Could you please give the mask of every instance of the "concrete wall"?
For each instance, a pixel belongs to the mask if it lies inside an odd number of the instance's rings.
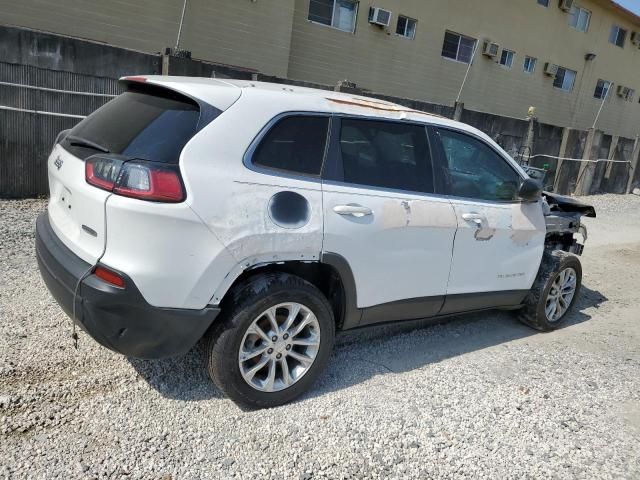
[[[151,53],[164,51],[165,47],[175,47],[183,0],[58,0],[54,2],[43,0],[0,0],[0,23],[22,26],[96,41]],[[252,2],[248,0],[190,0],[187,7],[180,45],[182,49],[190,50],[195,58],[253,69],[276,75],[286,76],[288,65],[292,26],[293,0],[262,1]]]
[[[355,34],[307,21],[309,0],[297,0],[289,68],[289,77],[331,84],[346,78],[367,89],[453,106],[468,65],[441,57],[444,33],[449,30],[481,40],[487,38],[516,53],[513,67],[508,69],[480,54],[474,62],[461,98],[467,109],[523,119],[530,105],[536,106],[539,120],[549,124],[585,129],[591,127],[601,102],[592,96],[599,78],[637,89],[633,102],[627,102],[613,94],[604,108],[598,126],[609,133],[632,137],[640,131],[640,77],[637,73],[640,62],[640,50],[627,40],[624,50],[607,42],[611,25],[617,23],[631,31],[640,29],[632,20],[607,6],[610,2],[597,0],[582,0],[578,3],[592,12],[590,27],[585,34],[568,26],[568,15],[559,9],[555,0],[551,0],[548,8],[542,7],[534,0],[487,0],[479,1],[457,0],[405,0],[400,3],[393,0],[375,0],[375,6],[387,8],[394,13],[390,29],[385,29],[369,24],[367,18],[369,2],[361,2]],[[579,72],[573,91],[567,92],[553,87],[553,79],[543,74],[544,62],[550,62]],[[397,13],[418,19],[416,38],[412,40],[394,34]],[[539,63],[534,74],[523,73],[524,55],[536,57]],[[587,62],[584,55],[589,52],[597,54],[595,60]]]
[[[153,55],[92,42],[23,29],[0,27],[0,81],[12,83],[0,88],[0,105],[10,109],[0,109],[0,196],[24,196],[43,195],[47,193],[45,160],[57,132],[74,124],[80,119],[56,115],[87,115],[109,99],[103,94],[117,94],[122,90],[115,79],[133,73],[159,73],[163,69],[171,74],[244,78],[332,90],[337,88],[354,93],[387,100],[420,110],[452,118],[455,114],[452,106],[355,88],[285,78],[218,64],[181,58]],[[545,185],[561,193],[575,193],[580,179],[589,178],[588,184],[579,187],[590,193],[605,192],[623,192],[635,182],[629,182],[630,165],[626,164],[600,163],[588,169],[582,168],[587,164],[568,160],[563,162],[542,155],[575,158],[612,158],[637,163],[640,152],[640,142],[599,131],[590,134],[584,130],[570,129],[533,120],[525,120],[481,112],[459,104],[457,111],[463,121],[475,126],[497,140],[504,148],[515,156],[520,152],[527,160],[527,146],[531,147],[531,166],[548,169]],[[73,92],[95,92],[97,96],[73,95]],[[19,85],[42,87],[61,91],[24,88]],[[640,177],[640,168],[633,171],[636,178]],[[40,111],[53,113],[48,116]]]

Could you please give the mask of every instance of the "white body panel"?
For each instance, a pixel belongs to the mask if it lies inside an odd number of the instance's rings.
[[[323,251],[342,255],[349,263],[355,280],[357,295],[357,308],[363,308],[389,302],[422,297],[441,296],[445,295],[451,260],[451,255],[457,223],[453,208],[447,199],[435,197],[353,187],[328,183],[324,187],[325,231]],[[346,205],[355,205],[370,209],[372,214],[363,216],[344,215],[334,210]]]
[[[110,193],[96,188],[86,183],[85,178],[85,163],[56,144],[48,160],[50,199],[48,207],[49,218],[53,229],[57,235],[66,246],[84,261],[92,264],[96,262],[103,251],[105,239],[104,231],[105,225],[104,204]]]
[[[265,93],[266,98],[255,98],[255,93],[249,89],[233,107],[225,112],[187,145],[183,153],[183,173],[190,192],[188,202],[234,258],[238,265],[224,284],[229,285],[245,269],[258,263],[291,260],[318,260],[321,252],[323,231],[321,182],[317,179],[303,179],[273,172],[256,171],[248,168],[243,164],[243,158],[250,144],[267,123],[287,107],[291,111],[321,108],[304,97],[292,95],[291,105],[284,105],[277,99],[283,96],[279,93]],[[298,193],[307,200],[309,207],[309,219],[305,225],[293,228],[280,226],[273,221],[269,213],[269,202],[275,194],[284,191]],[[212,303],[216,304],[226,291],[213,284],[211,291]]]
[[[530,288],[536,276],[543,252],[546,227],[540,203],[496,203],[457,199],[450,200],[456,212],[458,227],[454,244],[452,264],[447,293],[452,294],[514,290],[525,290]]]
[[[171,88],[220,108],[224,112],[189,141],[180,155],[180,167],[187,194],[185,203],[170,205],[120,197],[86,184],[84,177],[84,163],[56,145],[49,160],[51,195],[49,213],[55,232],[72,251],[90,264],[96,262],[107,244],[102,263],[130,276],[146,300],[153,306],[200,309],[210,303],[217,305],[237,277],[252,265],[290,260],[317,261],[323,251],[341,254],[349,262],[356,281],[358,308],[400,300],[456,293],[525,289],[531,287],[542,253],[545,227],[540,204],[489,204],[438,197],[329,184],[322,185],[320,180],[249,169],[242,160],[253,140],[270,120],[284,112],[316,112],[358,115],[374,118],[416,121],[471,132],[493,146],[526,178],[526,174],[489,137],[470,126],[386,102],[334,92],[254,82],[170,77],[148,77],[148,82]],[[283,191],[298,193],[309,205],[308,222],[293,228],[275,223],[268,208],[273,195]],[[483,242],[475,238],[476,226],[462,219],[463,213],[481,213],[495,234]],[[355,203],[371,208],[372,215],[361,219],[335,214],[333,207]],[[59,154],[64,162],[59,172],[53,163]],[[83,223],[96,232],[95,238],[82,230]],[[72,198],[72,210],[68,212],[67,198]]]
[[[220,284],[235,263],[231,256],[188,205],[153,203],[113,195],[108,199],[106,207],[108,221],[107,248],[101,262],[107,266],[123,272],[130,276],[148,303],[158,307],[201,309],[208,305],[212,292],[212,286]]]

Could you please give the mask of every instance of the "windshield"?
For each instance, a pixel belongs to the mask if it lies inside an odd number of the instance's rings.
[[[109,102],[79,123],[69,134],[62,143],[63,147],[80,158],[84,159],[102,150],[128,157],[166,163],[178,163],[180,153],[186,144],[196,133],[201,110],[196,102],[168,91],[164,93],[160,91],[149,92],[127,91]]]

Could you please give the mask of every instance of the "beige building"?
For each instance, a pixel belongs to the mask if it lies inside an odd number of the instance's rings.
[[[524,119],[531,105],[542,122],[581,129],[591,128],[601,108],[596,127],[608,133],[633,138],[640,133],[640,18],[608,0],[303,0],[188,0],[179,47],[190,50],[195,58],[248,68],[272,75],[329,84],[346,79],[372,91],[452,106],[458,97],[467,109]],[[90,39],[153,53],[175,45],[184,0],[57,0],[54,7],[45,0],[0,1],[0,22]]]

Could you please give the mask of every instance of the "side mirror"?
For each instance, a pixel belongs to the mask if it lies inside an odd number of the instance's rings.
[[[537,201],[541,197],[542,191],[542,185],[537,181],[531,178],[526,178],[522,183],[518,191],[518,197],[525,201]]]

